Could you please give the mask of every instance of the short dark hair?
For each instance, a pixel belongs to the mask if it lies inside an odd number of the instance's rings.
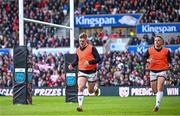
[[[82,32],[79,36],[79,38],[87,38],[87,34],[83,32],[83,34]]]

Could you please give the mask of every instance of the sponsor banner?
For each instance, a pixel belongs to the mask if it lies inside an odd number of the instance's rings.
[[[63,88],[35,88],[37,89],[33,89],[33,95],[36,96],[65,96],[65,89]]]
[[[49,49],[45,48],[39,48],[37,49],[33,48],[32,50],[33,54],[37,54],[36,55],[40,53],[44,53],[59,54],[60,53],[65,54],[69,54],[70,48],[71,47],[61,47],[59,48],[47,48]],[[105,53],[103,51],[103,47],[100,47],[96,46],[96,48],[100,54],[101,54]],[[74,51],[72,52],[75,53],[76,52],[76,48],[73,48]]]
[[[151,88],[139,87],[119,87],[119,96],[121,97],[136,96],[152,96],[155,94],[153,93]],[[180,87],[165,87],[164,90],[164,96],[180,96]]]
[[[31,83],[32,83],[32,81],[33,69],[32,68],[28,68],[28,82]]]
[[[167,24],[161,23],[159,24],[138,24],[136,28],[137,35],[138,34],[151,33],[155,32],[153,33],[164,33],[162,34],[167,33],[180,33],[180,23],[175,23]]]
[[[135,96],[153,96],[152,89],[150,88],[134,86],[132,87],[120,87],[116,86],[118,87],[100,87],[99,92],[99,96],[118,96],[122,97]],[[50,88],[46,87],[44,88],[33,88],[32,95],[35,96],[65,96],[65,88],[60,87],[54,88]],[[180,86],[174,87],[169,87],[165,86],[164,91],[164,96],[180,96]],[[11,93],[13,92],[12,88],[0,88],[0,95],[6,96],[10,96],[14,95]],[[92,94],[89,93],[87,88],[85,88],[84,91],[84,95],[87,96],[94,96],[94,93]]]
[[[65,96],[65,89],[63,88],[50,88],[44,87],[46,88],[33,88],[32,91],[32,95],[35,96]],[[13,89],[11,88],[0,88],[0,95],[7,96],[13,96]]]
[[[54,55],[55,54],[59,54],[60,53],[65,54],[69,54],[70,48],[71,47],[62,47],[58,48],[47,48],[49,49],[45,48],[37,48],[39,49],[34,48],[32,49],[32,53],[38,55],[39,53],[43,54],[41,53],[48,53],[49,54],[50,53]],[[9,48],[5,49],[0,49],[0,55],[9,54],[11,54],[13,57],[13,49],[12,48]],[[100,54],[103,54],[104,53],[103,48],[102,46],[96,46],[96,48]],[[74,52],[73,50],[74,54],[76,52],[76,48],[73,48]]]
[[[125,51],[126,50],[126,46],[125,45],[127,44],[119,43],[110,43],[110,51]]]
[[[93,15],[77,16],[75,18],[75,27],[86,28],[98,27],[111,26],[121,26],[125,27],[130,26],[136,26],[139,21],[140,18],[142,14],[121,14],[119,15]]]
[[[142,87],[144,88],[136,87],[138,88],[134,87],[135,88],[127,87],[119,87],[119,96],[123,97],[134,96],[151,96],[155,94],[152,93],[152,89],[150,88],[146,88]]]
[[[136,46],[128,46],[128,51],[131,52],[141,52],[141,53],[146,51],[149,47],[152,47],[150,46],[144,46],[138,45]],[[180,45],[167,45],[164,47],[169,48],[169,50],[174,52],[179,49],[180,51]]]
[[[76,73],[66,73],[66,82],[67,86],[75,86],[76,84]]]
[[[25,68],[15,68],[15,82],[19,84],[21,84],[25,82]]]
[[[9,50],[7,49],[0,49],[0,55],[4,55],[9,54]]]

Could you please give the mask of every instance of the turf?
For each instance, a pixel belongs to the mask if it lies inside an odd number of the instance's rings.
[[[0,98],[0,116],[9,115],[31,115],[35,116],[40,115],[48,115],[46,116],[55,115],[100,115],[105,116],[118,115],[180,115],[180,98],[179,96],[169,97],[164,97],[160,108],[159,112],[152,112],[152,110],[155,100],[155,96],[147,97],[129,97],[125,98],[108,96],[109,97],[98,96],[100,97],[85,97],[84,104],[84,112],[77,112],[76,109],[77,103],[68,103],[64,102],[65,98],[61,96],[62,97],[33,97],[33,104],[31,105],[13,105],[12,102],[12,97],[8,97],[2,96]]]

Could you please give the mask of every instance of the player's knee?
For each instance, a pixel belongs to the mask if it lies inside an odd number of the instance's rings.
[[[156,92],[158,91],[153,91],[154,94],[158,93]]]
[[[157,89],[152,89],[152,91],[155,95],[157,93]]]
[[[83,92],[84,88],[83,90],[83,87],[80,87],[78,88],[79,92]]]
[[[163,91],[163,87],[159,87],[158,90],[159,91]]]

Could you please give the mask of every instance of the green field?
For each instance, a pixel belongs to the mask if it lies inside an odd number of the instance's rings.
[[[129,97],[125,98],[119,97],[109,97],[111,96],[105,97],[101,96],[97,97],[85,97],[84,106],[84,112],[77,112],[76,109],[77,104],[75,103],[65,103],[64,100],[65,98],[61,96],[62,97],[33,97],[33,104],[31,105],[13,105],[12,102],[12,97],[8,97],[2,96],[0,98],[0,116],[9,115],[37,115],[48,115],[46,116],[53,115],[101,115],[105,116],[110,115],[108,116],[115,115],[180,115],[180,97],[176,96],[177,97],[164,97],[160,108],[159,112],[152,112],[152,110],[155,100],[155,96],[153,97]]]

